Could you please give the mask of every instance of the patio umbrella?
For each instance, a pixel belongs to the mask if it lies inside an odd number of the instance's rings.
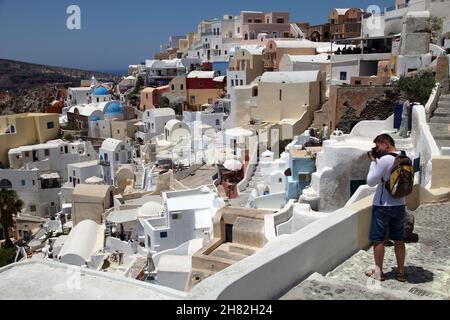
[[[228,159],[230,160],[226,160],[223,165],[227,170],[234,171],[238,171],[242,169],[243,164],[238,160],[232,159]]]

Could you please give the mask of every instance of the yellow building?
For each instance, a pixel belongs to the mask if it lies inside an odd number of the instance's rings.
[[[227,76],[228,76],[227,83],[228,88],[230,88],[241,85],[247,85],[251,83],[256,77],[261,76],[264,72],[263,47],[262,46],[255,48],[247,48],[241,49],[237,51],[233,59],[230,60]]]
[[[58,114],[44,113],[26,113],[22,114],[19,114],[3,116],[0,117],[0,162],[7,166],[8,162],[8,152],[10,149],[19,147],[25,145],[40,144],[57,138],[60,128]]]

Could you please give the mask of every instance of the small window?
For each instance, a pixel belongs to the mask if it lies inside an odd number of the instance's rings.
[[[117,134],[120,134],[120,130],[117,130]]]
[[[45,149],[44,151],[44,155],[47,156],[51,155],[50,154],[49,149]]]
[[[29,157],[30,155],[29,151],[27,151],[24,153],[25,157]]]
[[[36,212],[36,206],[34,205],[30,205],[30,212]]]
[[[347,80],[347,72],[340,72],[340,80],[343,81]]]
[[[282,91],[280,88],[279,93],[279,101],[282,101]]]
[[[72,177],[70,177],[69,180],[71,183],[73,181]]]
[[[241,78],[240,83],[240,85],[243,86],[243,80]]]
[[[121,150],[125,150],[125,146],[123,144],[121,147]]]
[[[184,85],[182,83],[180,86],[180,90],[184,90]]]
[[[171,90],[175,90],[175,85],[173,83],[171,86]]]
[[[172,220],[177,220],[181,218],[181,213],[179,212],[175,212],[177,213],[173,213],[171,214]]]
[[[26,181],[25,180],[21,180],[21,186],[26,186]]]
[[[168,237],[168,233],[166,232],[160,232],[160,238],[167,238]]]
[[[234,80],[231,80],[231,87],[235,86],[234,85]]]
[[[35,180],[32,180],[32,185],[35,186]]]
[[[115,161],[119,161],[119,155],[117,152],[115,155]]]
[[[50,121],[52,122],[47,122],[47,128],[49,129],[53,129],[54,127],[54,122]]]

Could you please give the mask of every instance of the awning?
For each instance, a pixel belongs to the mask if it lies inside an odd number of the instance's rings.
[[[401,36],[401,33],[398,34],[381,36],[369,37],[358,37],[354,38],[338,39],[334,40],[335,43],[344,43],[349,41],[353,41],[370,40],[388,39],[395,38]]]

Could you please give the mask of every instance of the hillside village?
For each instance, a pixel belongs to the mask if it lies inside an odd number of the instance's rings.
[[[325,24],[317,25],[291,21],[289,12],[246,12],[200,21],[196,31],[170,36],[159,52],[142,63],[132,62],[121,81],[102,81],[93,75],[80,81],[80,87],[68,87],[40,112],[18,113],[0,116],[0,251],[0,299],[184,299],[191,300],[245,299],[450,299],[448,281],[450,274],[449,252],[450,164],[450,1],[397,0],[379,14],[359,8],[336,8],[323,14]],[[376,135],[390,133],[399,149],[405,151],[414,164],[415,186],[407,201],[410,228],[414,228],[415,240],[407,241],[407,267],[412,280],[402,285],[390,278],[381,284],[369,285],[363,271],[372,264],[368,236],[371,220],[371,206],[375,191],[366,181],[370,163],[366,158]],[[406,99],[412,103],[408,114],[403,110]],[[76,288],[67,277],[76,277]],[[370,27],[376,19],[378,28]],[[0,102],[10,98],[0,95]]]

